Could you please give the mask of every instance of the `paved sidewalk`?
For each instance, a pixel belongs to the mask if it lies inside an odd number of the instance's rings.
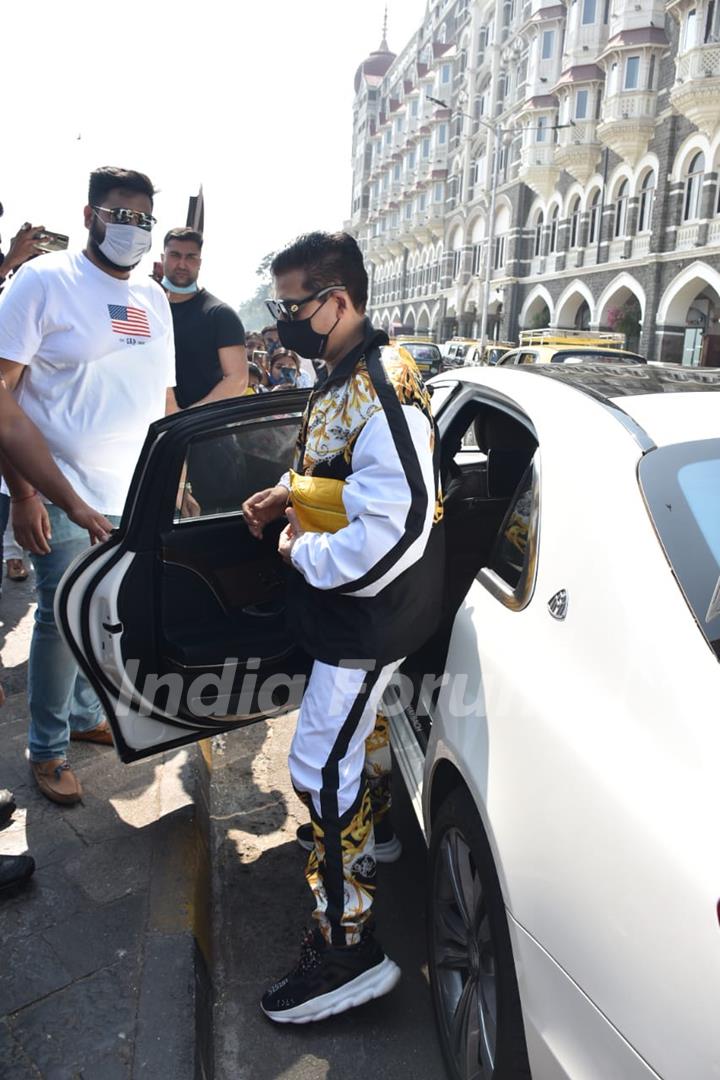
[[[214,1018],[216,1080],[357,1080],[362,1077],[402,1080],[440,1080],[446,1076],[435,1031],[426,964],[425,933],[426,848],[401,781],[395,784],[394,820],[405,849],[398,863],[378,867],[377,932],[386,950],[401,966],[404,978],[390,995],[327,1021],[305,1025],[276,1025],[264,1018],[259,1007],[260,994],[298,959],[302,927],[311,924],[312,901],[304,879],[305,854],[295,841],[295,828],[307,818],[307,811],[294,794],[288,774],[287,756],[294,727],[294,715],[256,724],[213,741],[211,813],[216,1004]]]
[[[122,765],[112,748],[72,743],[70,756],[86,790],[83,805],[65,808],[51,803],[36,791],[24,756],[27,718],[24,688],[33,605],[31,580],[21,586],[6,581],[0,606],[0,644],[8,702],[0,714],[0,787],[12,788],[19,808],[10,825],[0,831],[0,853],[31,851],[38,865],[30,887],[0,902],[0,1075],[5,1080],[135,1080],[182,1080],[204,1074],[196,1055],[196,1014],[203,1014],[204,964],[195,938],[207,934],[207,913],[203,908],[207,865],[194,814],[197,751],[177,751],[130,766]]]

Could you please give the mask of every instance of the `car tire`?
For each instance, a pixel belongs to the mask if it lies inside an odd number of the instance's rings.
[[[503,899],[485,831],[468,790],[459,787],[444,801],[433,823],[429,851],[427,939],[431,988],[439,1037],[449,1076],[454,1080],[525,1080],[531,1078],[514,961]]]

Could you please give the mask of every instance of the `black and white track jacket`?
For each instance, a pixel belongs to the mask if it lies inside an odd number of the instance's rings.
[[[412,357],[405,350],[388,347],[386,333],[375,330],[367,320],[365,340],[313,389],[303,418],[293,470],[282,479],[306,528],[292,548],[291,618],[300,643],[315,658],[328,663],[368,661],[379,666],[411,654],[429,638],[439,621],[444,575],[444,550],[437,436],[428,393]]]

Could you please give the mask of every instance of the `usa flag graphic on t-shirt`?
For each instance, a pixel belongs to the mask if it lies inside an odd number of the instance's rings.
[[[142,309],[120,305],[107,305],[111,321],[112,331],[118,334],[126,334],[136,336],[151,336],[151,332],[148,318],[146,312]]]

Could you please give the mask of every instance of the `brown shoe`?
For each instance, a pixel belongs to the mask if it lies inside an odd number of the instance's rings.
[[[67,762],[61,757],[44,762],[31,762],[31,768],[40,791],[49,799],[55,802],[63,804],[74,804],[82,801],[82,786]]]
[[[107,745],[113,745],[112,733],[108,721],[104,720],[95,727],[86,731],[71,731],[70,738],[75,741],[83,741]]]
[[[22,559],[15,558],[6,560],[6,573],[9,580],[16,582],[24,582],[28,577],[28,571]]]

